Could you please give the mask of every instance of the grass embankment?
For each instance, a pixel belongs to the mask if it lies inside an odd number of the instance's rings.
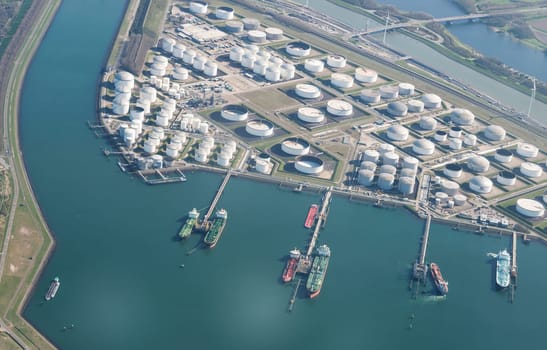
[[[9,27],[8,31],[3,39],[0,43],[0,59],[6,50],[23,19],[32,4],[33,0],[22,0],[21,4],[16,15],[11,19],[8,25]]]
[[[129,36],[129,31],[136,15],[137,10],[139,6],[140,0],[129,0],[127,6],[125,14],[119,28],[118,33],[115,40],[114,40],[110,54],[107,60],[107,67],[115,66],[120,56],[124,41],[127,40],[128,34]]]
[[[55,349],[39,332],[23,319],[21,312],[33,284],[45,262],[53,244],[53,240],[33,195],[26,173],[21,155],[18,134],[18,119],[20,94],[23,80],[29,64],[62,0],[51,0],[43,4],[42,12],[39,17],[35,20],[13,62],[14,69],[10,72],[7,90],[4,100],[4,113],[7,123],[8,136],[12,151],[13,164],[11,181],[17,181],[19,189],[12,231],[3,233],[11,236],[2,282],[0,286],[0,304],[2,316],[13,333],[20,338],[31,348],[50,349]],[[0,342],[1,349],[13,347],[14,343],[10,345]]]

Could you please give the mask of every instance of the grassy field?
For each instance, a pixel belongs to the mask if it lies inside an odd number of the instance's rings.
[[[157,39],[163,27],[165,15],[170,1],[168,0],[155,0],[150,2],[150,6],[146,15],[143,27],[143,33],[153,38]]]

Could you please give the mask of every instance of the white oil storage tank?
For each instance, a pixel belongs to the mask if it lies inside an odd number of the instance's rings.
[[[419,155],[430,155],[434,153],[435,149],[435,145],[430,141],[426,139],[418,139],[413,142],[413,147],[412,145],[413,152]]]
[[[360,169],[363,170],[370,170],[374,172],[377,168],[377,164],[375,162],[367,161],[362,161],[360,164]]]
[[[507,149],[499,149],[497,150],[496,151],[494,157],[495,160],[501,163],[507,163],[511,162],[513,158],[513,154],[511,150]]]
[[[230,7],[224,6],[219,6],[221,7],[217,7],[215,13],[216,18],[222,20],[230,20],[234,18],[234,9]]]
[[[449,138],[449,148],[453,150],[460,150],[462,147],[463,141],[459,138]]]
[[[486,158],[482,156],[474,156],[467,161],[467,166],[471,172],[482,173],[488,171],[490,164],[487,158]]]
[[[114,81],[115,89],[118,92],[131,92],[131,90],[134,86],[134,76],[130,73],[125,71],[121,71],[117,73],[116,72]]]
[[[491,141],[499,141],[504,140],[506,136],[506,132],[504,128],[498,125],[490,125],[485,128],[484,133],[485,138]]]
[[[221,116],[225,119],[231,121],[243,121],[247,119],[248,117],[248,108],[242,105],[240,105],[230,104],[223,107],[221,111]]]
[[[271,171],[271,167],[272,169],[271,162],[260,159],[258,159],[256,160],[255,169],[256,171],[263,174],[269,174]]]
[[[457,108],[452,111],[450,115],[450,119],[454,124],[459,125],[471,125],[473,122],[475,118],[474,114],[470,111],[466,109],[458,108]]]
[[[152,103],[156,102],[157,98],[157,90],[154,88],[149,86],[145,86],[140,89],[140,96],[141,98],[149,101]]]
[[[257,30],[260,26],[260,21],[254,18],[243,18],[241,21],[243,22],[245,31],[246,30]]]
[[[379,145],[378,150],[379,154],[382,155],[389,152],[393,152],[395,151],[395,147],[391,144],[387,143],[383,143]]]
[[[324,121],[325,117],[324,113],[320,110],[316,108],[310,107],[302,107],[298,109],[297,116],[299,120],[309,123],[320,123]]]
[[[137,120],[141,120],[141,121],[145,119],[145,113],[144,108],[137,106],[130,110],[130,119],[133,121]]]
[[[404,96],[406,96],[413,95],[415,91],[415,87],[413,84],[402,82],[403,83],[399,83],[398,87],[399,91],[399,95]]]
[[[539,177],[543,174],[543,170],[540,165],[534,163],[528,162],[522,162],[520,166],[520,170],[521,174],[527,177],[531,178],[535,178]]]
[[[200,1],[191,1],[189,5],[189,9],[191,13],[196,14],[202,15],[206,14],[208,9],[208,5],[206,2]]]
[[[442,191],[450,196],[453,196],[458,193],[458,192],[460,188],[459,184],[456,182],[448,180],[445,180],[441,182],[441,189]]]
[[[230,164],[231,157],[228,153],[222,152],[217,156],[217,164],[222,167],[228,167]]]
[[[267,40],[274,41],[283,39],[283,30],[279,28],[274,27],[270,27],[265,29],[266,36]]]
[[[447,139],[448,135],[446,131],[442,130],[437,130],[434,135],[434,140],[438,142],[445,142]]]
[[[392,189],[393,188],[394,180],[394,175],[386,173],[381,173],[378,177],[377,185],[381,190],[388,191]]]
[[[182,67],[176,67],[173,71],[172,75],[173,79],[182,81],[188,79],[189,75],[189,74],[188,70]]]
[[[297,84],[295,88],[295,93],[300,97],[308,99],[312,99],[319,98],[321,95],[321,91],[317,86],[310,84]]]
[[[377,81],[378,77],[378,73],[374,70],[362,67],[358,67],[355,71],[355,80],[362,83],[373,83]]]
[[[244,49],[238,46],[235,46],[230,49],[230,51],[229,56],[230,60],[236,62],[241,63],[242,58],[244,54]]]
[[[353,86],[354,80],[350,75],[341,73],[333,73],[330,79],[331,85],[340,88],[345,89],[350,88]]]
[[[268,137],[273,135],[274,130],[274,126],[270,121],[264,120],[255,119],[248,122],[245,129],[247,133],[253,136],[260,137]]]
[[[195,50],[191,49],[189,49],[185,51],[183,55],[183,62],[190,65],[193,64],[195,58],[197,54]]]
[[[329,100],[327,103],[327,112],[335,116],[348,116],[352,115],[353,111],[353,107],[350,103],[343,100],[333,99],[334,100]]]
[[[186,50],[186,46],[180,43],[178,43],[174,45],[173,50],[173,56],[182,60],[184,52]]]
[[[294,65],[289,63],[284,63],[280,65],[281,71],[281,79],[285,80],[289,80],[294,78],[296,69]]]
[[[258,30],[249,30],[247,34],[247,38],[250,42],[257,43],[262,43],[266,42],[266,34],[264,31]]]
[[[407,102],[408,110],[408,112],[413,113],[419,113],[423,112],[424,108],[424,104],[422,101],[413,99]]]
[[[305,155],[310,152],[310,144],[305,140],[294,137],[292,137],[283,141],[281,145],[281,149],[286,153],[290,155],[296,156]]]
[[[399,177],[398,190],[404,195],[409,195],[413,193],[414,192],[415,184],[415,179],[410,177],[401,177],[400,179]]]
[[[467,134],[464,136],[463,143],[467,146],[475,146],[477,143],[477,138],[475,135],[471,134]]]
[[[246,68],[253,69],[256,58],[255,54],[249,52],[245,52],[247,53],[243,54],[241,61],[242,66]]]
[[[419,164],[419,160],[417,158],[409,156],[405,156],[403,159],[402,166],[403,169],[410,169],[414,171],[414,173],[416,173],[418,169]]]
[[[437,122],[435,118],[428,116],[424,116],[420,118],[419,125],[421,129],[426,130],[433,130],[437,128]]]
[[[513,172],[504,170],[500,172],[497,176],[496,180],[500,185],[507,186],[511,186],[516,184],[516,176]]]
[[[400,156],[397,154],[393,152],[387,152],[382,155],[382,160],[384,165],[388,165],[397,166],[399,161]]]
[[[387,164],[385,164],[381,166],[379,172],[381,174],[386,174],[395,175],[397,170],[397,168],[393,165]]]
[[[394,99],[398,97],[399,93],[398,86],[384,85],[379,88],[379,91],[382,99],[387,100]]]
[[[404,141],[408,138],[409,134],[409,130],[403,126],[398,124],[394,124],[387,129],[387,136],[390,140],[397,141]]]
[[[443,173],[446,177],[454,179],[454,178],[458,178],[462,175],[463,171],[463,169],[461,165],[455,163],[451,163],[446,165],[443,171]]]
[[[469,188],[474,192],[482,194],[486,194],[491,192],[493,187],[493,183],[492,182],[489,178],[482,176],[474,176],[469,182]]]
[[[422,97],[422,102],[424,103],[424,107],[427,109],[437,109],[441,107],[442,105],[442,100],[438,95],[429,93],[428,94],[424,94]]]
[[[372,149],[368,149],[364,151],[363,154],[362,160],[364,161],[368,161],[376,163],[379,160],[380,154],[377,150]]]
[[[516,209],[518,213],[524,216],[532,218],[542,218],[545,213],[545,209],[542,203],[538,201],[531,199],[523,198],[519,198],[516,203]]]
[[[342,56],[338,55],[329,55],[327,58],[326,62],[329,67],[334,68],[342,68],[346,66],[346,58]]]
[[[203,71],[206,61],[207,63],[207,59],[206,57],[201,55],[197,55],[194,59],[193,63],[192,64],[194,69],[198,70],[199,71]]]
[[[311,52],[311,46],[308,44],[301,41],[297,41],[299,42],[293,42],[288,44],[285,49],[288,54],[292,56],[298,57],[302,57],[309,56]]]
[[[372,185],[373,183],[374,175],[374,171],[369,170],[365,169],[359,170],[357,180],[360,185],[367,186],[367,187]]]
[[[225,22],[224,29],[229,33],[240,33],[243,31],[244,27],[244,23],[238,20],[230,20]]]
[[[408,109],[406,105],[402,102],[396,101],[395,102],[391,102],[388,104],[387,111],[391,116],[397,117],[401,117],[407,115]]]
[[[306,59],[305,61],[304,68],[309,72],[314,73],[318,73],[323,71],[324,69],[324,62],[320,60],[316,59]]]
[[[305,155],[297,158],[295,162],[295,166],[296,170],[302,173],[306,174],[315,175],[321,173],[324,169],[324,162],[320,158],[313,156]]]
[[[268,67],[268,63],[266,60],[262,59],[259,59],[255,61],[253,69],[253,73],[263,76],[264,76]]]
[[[205,163],[207,162],[208,152],[204,150],[200,149],[198,149],[195,151],[195,155],[194,157],[196,161],[201,163]]]
[[[271,82],[276,82],[280,80],[281,78],[281,71],[279,67],[273,67],[269,66],[266,70],[265,75],[266,80],[270,81]]]
[[[208,61],[205,63],[204,70],[204,74],[210,77],[214,77],[217,75],[218,71],[218,64],[212,61]]]
[[[160,39],[160,48],[169,53],[173,53],[174,45],[175,47],[176,42],[174,39],[170,38],[164,38]]]
[[[377,103],[379,102],[381,97],[380,93],[376,90],[369,89],[365,89],[360,92],[359,99],[360,97],[361,101],[368,104],[372,104]]]
[[[519,143],[517,147],[517,154],[522,157],[527,158],[533,158],[537,156],[539,152],[539,149],[535,146],[531,144],[527,143]]]

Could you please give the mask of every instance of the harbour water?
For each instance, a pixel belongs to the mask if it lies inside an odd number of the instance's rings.
[[[519,245],[519,283],[515,305],[509,303],[508,294],[494,289],[493,267],[485,254],[510,246],[510,239],[455,231],[446,226],[432,225],[428,260],[438,262],[451,288],[447,299],[439,301],[425,294],[413,300],[407,289],[409,269],[418,252],[423,221],[402,210],[380,209],[334,197],[328,221],[318,241],[330,245],[333,254],[323,290],[316,300],[299,297],[291,314],[286,311],[292,288],[279,282],[286,253],[295,246],[303,248],[310,233],[302,227],[309,205],[320,200],[319,194],[295,193],[272,185],[231,178],[218,206],[228,208],[229,222],[216,248],[187,254],[201,239],[197,235],[182,243],[174,239],[187,212],[193,207],[206,208],[222,179],[218,174],[190,173],[186,183],[150,187],[120,172],[114,160],[106,159],[99,150],[104,144],[87,129],[86,120],[95,120],[96,84],[111,41],[124,10],[125,1],[65,0],[35,57],[25,80],[21,103],[20,135],[27,169],[40,206],[57,240],[56,250],[45,269],[23,315],[62,349],[160,349],[185,347],[199,349],[323,349],[342,348],[401,349],[437,349],[441,341],[444,349],[483,348],[511,349],[522,344],[538,349],[544,341],[542,330],[547,321],[546,308],[547,279],[542,278],[547,261],[547,250],[540,244]],[[62,284],[54,300],[46,303],[42,300],[52,277],[59,276]],[[75,328],[63,331],[63,327],[73,324]]]

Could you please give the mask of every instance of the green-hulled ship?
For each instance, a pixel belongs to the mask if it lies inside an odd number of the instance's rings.
[[[216,212],[211,228],[205,236],[203,241],[212,249],[217,243],[222,233],[226,223],[227,219],[227,212],[225,209],[221,209]]]
[[[330,248],[326,245],[321,245],[317,250],[317,254],[314,258],[310,272],[307,280],[306,287],[308,291],[310,298],[314,298],[320,293],[324,279],[326,275],[327,270],[331,253]]]
[[[189,237],[190,236],[199,216],[199,212],[194,208],[188,213],[188,217],[186,221],[182,227],[179,232],[179,236],[181,239],[185,239]]]

